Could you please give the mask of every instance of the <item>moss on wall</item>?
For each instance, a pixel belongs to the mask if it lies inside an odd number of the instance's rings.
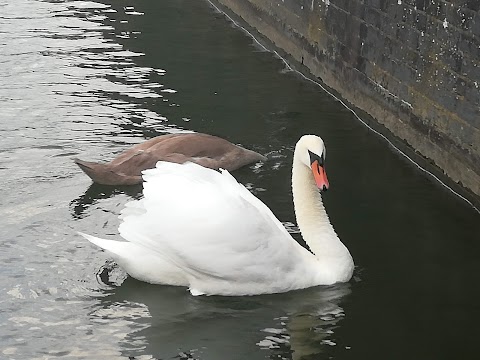
[[[424,156],[434,161],[451,179],[462,184],[476,194],[480,194],[480,2],[447,0],[223,0],[217,0],[295,59],[308,67],[312,74],[337,91],[348,101],[365,111]]]

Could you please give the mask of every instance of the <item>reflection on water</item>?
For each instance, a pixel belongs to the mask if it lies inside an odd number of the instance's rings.
[[[84,193],[69,203],[72,211],[72,216],[77,219],[79,219],[83,217],[86,210],[91,206],[95,204],[100,200],[109,198],[119,194],[125,194],[133,199],[137,199],[141,198],[143,188],[141,184],[130,186],[119,186],[115,187],[111,186],[97,184],[92,182],[92,183]]]
[[[89,316],[114,319],[121,322],[127,320],[135,323],[134,330],[124,339],[125,353],[132,354],[140,350],[159,358],[234,359],[262,359],[266,357],[282,359],[299,359],[322,353],[325,346],[334,346],[336,341],[335,330],[340,324],[345,315],[341,305],[342,299],[350,293],[350,286],[346,284],[329,287],[321,287],[281,294],[249,297],[193,297],[183,288],[150,285],[128,278],[122,285],[111,290],[111,294],[101,299],[101,307]]]

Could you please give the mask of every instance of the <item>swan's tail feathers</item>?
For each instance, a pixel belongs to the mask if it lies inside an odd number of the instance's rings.
[[[77,233],[82,236],[89,241],[95,245],[109,252],[115,257],[123,257],[128,256],[131,250],[132,244],[129,242],[120,241],[103,239],[96,237],[80,232]]]
[[[143,182],[140,175],[126,175],[121,173],[117,173],[111,170],[108,164],[104,164],[93,162],[84,161],[77,158],[73,160],[87,176],[88,176],[96,183],[104,185],[132,185]]]
[[[98,174],[102,172],[102,165],[98,163],[85,161],[75,158],[74,161],[86,175],[88,175],[93,181],[97,182],[96,179],[98,178]]]

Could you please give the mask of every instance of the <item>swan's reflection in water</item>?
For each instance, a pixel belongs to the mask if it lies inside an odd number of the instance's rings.
[[[109,290],[110,294],[101,299],[101,308],[92,313],[93,317],[114,317],[118,320],[124,315],[131,324],[132,333],[127,334],[122,344],[124,355],[139,358],[145,357],[159,359],[171,359],[175,358],[220,360],[231,359],[299,359],[323,353],[326,347],[335,345],[335,330],[345,315],[341,306],[342,299],[350,293],[350,284],[344,284],[326,287],[320,287],[280,294],[245,297],[193,297],[183,288],[150,285],[128,278],[120,286]]]
[[[130,186],[113,186],[103,185],[92,183],[85,192],[85,193],[70,202],[70,206],[72,217],[77,220],[83,218],[87,210],[93,205],[103,199],[107,199],[119,194],[124,194],[133,199],[139,199],[142,195],[143,188],[141,184]]]

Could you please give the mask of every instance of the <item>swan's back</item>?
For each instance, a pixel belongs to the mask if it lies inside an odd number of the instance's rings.
[[[259,161],[265,161],[266,157],[256,152],[243,148],[217,136],[199,133],[182,133],[176,134],[161,135],[134,146],[126,150],[109,163],[97,163],[75,159],[76,164],[96,183],[108,185],[132,185],[142,182],[141,171],[153,168],[158,161],[165,161],[177,163],[193,162],[214,169],[224,168],[232,171],[251,163]]]
[[[280,292],[312,285],[308,273],[316,258],[295,242],[269,209],[226,171],[218,172],[192,163],[180,164],[159,162],[156,168],[144,171],[144,199],[130,202],[122,213],[123,221],[119,228],[121,236],[130,242],[159,255],[159,261],[166,261],[184,274],[192,293],[235,295]]]

